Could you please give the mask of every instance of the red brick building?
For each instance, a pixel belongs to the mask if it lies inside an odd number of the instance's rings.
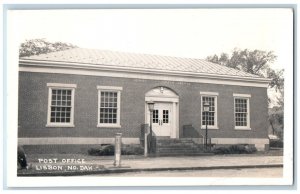
[[[198,59],[182,58],[126,53],[76,48],[69,50],[20,58],[19,65],[19,127],[18,132],[19,144],[28,145],[50,146],[54,147],[60,145],[67,147],[94,145],[114,142],[114,137],[117,132],[122,133],[123,144],[139,144],[141,135],[141,125],[149,122],[149,111],[146,102],[155,101],[155,109],[153,113],[153,131],[156,136],[162,136],[173,139],[189,138],[200,139],[205,135],[205,115],[208,119],[208,136],[213,144],[254,144],[258,150],[264,150],[269,143],[267,131],[268,103],[267,93],[268,79],[230,68]],[[204,115],[202,106],[204,102],[210,102],[210,111]]]

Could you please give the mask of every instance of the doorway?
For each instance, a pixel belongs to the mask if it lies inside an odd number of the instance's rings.
[[[145,122],[150,124],[150,113],[149,108],[147,102],[152,101],[154,102],[154,108],[152,120],[152,130],[156,136],[165,136],[173,138],[179,138],[179,98],[177,94],[169,88],[163,87],[156,87],[146,93],[145,100]]]

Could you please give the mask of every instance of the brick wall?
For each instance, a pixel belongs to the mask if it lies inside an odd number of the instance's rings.
[[[126,137],[140,137],[141,124],[144,124],[145,100],[145,93],[155,87],[160,86],[168,87],[176,92],[179,96],[179,115],[180,136],[183,136],[182,130],[184,125],[191,125],[203,134],[205,131],[200,129],[201,123],[200,112],[201,108],[200,99],[200,91],[218,92],[218,123],[219,129],[213,129],[209,130],[209,137],[238,138],[267,138],[267,92],[266,88],[245,87],[222,85],[177,82],[119,78],[93,76],[38,73],[19,72],[19,128],[18,133],[19,137],[113,137],[115,133],[120,132]],[[48,95],[48,90],[47,83],[62,83],[77,84],[75,91],[75,102],[74,121],[75,127],[70,128],[46,127],[47,119]],[[98,94],[97,85],[110,86],[120,86],[124,88],[121,94],[121,128],[97,128],[98,102]],[[251,94],[250,103],[250,126],[252,130],[248,131],[234,130],[234,118],[233,107],[234,109],[233,93],[240,93]]]

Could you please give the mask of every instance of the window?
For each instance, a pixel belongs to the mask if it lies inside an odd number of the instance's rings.
[[[249,98],[252,96],[245,94],[234,94],[234,107],[235,129],[241,129],[250,130],[250,119],[249,102]]]
[[[98,109],[98,127],[121,127],[120,122],[120,98],[122,87],[99,86],[98,86],[97,88],[98,90],[98,102],[99,100]]]
[[[163,123],[169,123],[169,110],[163,110]]]
[[[158,110],[154,109],[153,112],[153,123],[158,123],[159,119]]]
[[[201,96],[201,122],[202,128],[205,128],[207,122],[208,129],[218,129],[217,116],[217,99],[218,93],[214,92],[200,92]],[[208,102],[210,106],[209,107],[209,111],[207,112],[203,112],[204,103],[205,103]]]
[[[52,83],[48,83],[47,85],[49,89],[48,106],[47,127],[74,127],[74,94],[76,86],[75,84],[66,84]]]
[[[158,123],[160,125],[164,124],[162,123],[166,124],[169,124],[170,120],[169,117],[170,111],[165,109],[154,109],[153,111],[152,122],[153,124]]]

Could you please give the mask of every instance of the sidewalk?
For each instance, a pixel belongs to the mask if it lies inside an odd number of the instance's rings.
[[[135,172],[142,171],[153,171],[176,170],[197,170],[220,169],[245,168],[260,168],[279,167],[283,167],[283,156],[242,155],[230,155],[198,156],[162,157],[154,157],[146,158],[142,156],[122,156],[121,167],[113,167],[114,157],[110,156],[99,156],[99,157],[83,155],[78,155],[74,158],[84,158],[85,162],[81,164],[69,163],[64,163],[62,159],[58,157],[57,163],[53,164],[39,163],[38,160],[28,161],[31,165],[31,169],[25,170],[18,170],[18,176],[70,176],[94,174],[113,173]],[[42,168],[46,165],[51,165],[51,170]],[[53,166],[61,166],[61,168],[53,170]]]

